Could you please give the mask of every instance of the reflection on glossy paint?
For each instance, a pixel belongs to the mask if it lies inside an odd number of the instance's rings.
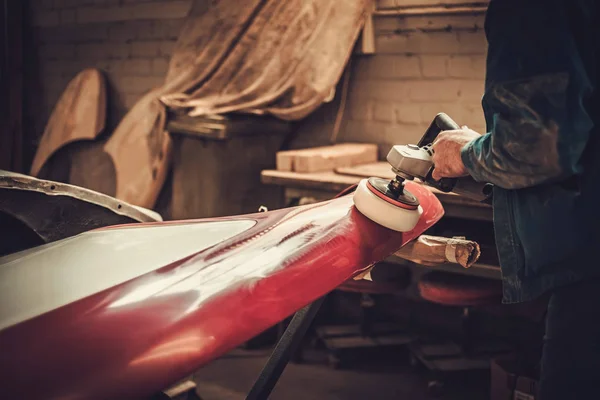
[[[159,225],[139,226],[87,232],[67,239],[21,252],[16,255],[0,259],[0,329],[23,321],[144,275],[222,242],[253,227],[256,220],[245,220],[210,222],[192,222],[173,225]],[[151,287],[142,287],[143,294],[133,295],[137,300],[146,298],[157,290],[161,290],[169,281],[168,277],[164,283],[158,283]]]
[[[307,207],[293,211],[278,223],[268,229],[256,233],[253,237],[261,240],[244,239],[245,246],[237,246],[223,255],[216,257],[207,265],[205,259],[210,259],[212,254],[201,254],[189,260],[173,271],[173,276],[140,286],[111,304],[108,308],[116,308],[147,300],[152,297],[169,296],[180,294],[193,295],[193,299],[182,315],[195,311],[207,300],[224,291],[234,289],[237,283],[249,285],[268,275],[285,264],[291,262],[302,254],[311,242],[318,239],[314,232],[321,232],[321,236],[326,235],[327,231],[323,233],[322,228],[333,224],[347,214],[348,210],[319,204],[312,207]],[[321,208],[318,213],[307,212],[317,207]],[[294,257],[289,256],[293,253]]]
[[[141,284],[133,290],[110,304],[107,308],[116,308],[143,301],[159,293],[167,287],[175,283],[180,280],[186,277],[176,271],[172,271],[171,276],[167,278],[163,277],[162,279],[148,282],[147,284]]]
[[[130,366],[140,366],[149,363],[172,361],[176,360],[179,358],[189,358],[199,351],[204,346],[210,346],[214,338],[202,336],[197,333],[192,333],[190,334],[180,336],[173,340],[162,343],[150,349],[130,362]]]

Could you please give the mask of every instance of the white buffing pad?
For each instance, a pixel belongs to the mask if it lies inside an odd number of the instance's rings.
[[[420,205],[415,209],[405,209],[387,202],[371,192],[367,186],[367,179],[363,179],[359,184],[354,194],[353,199],[356,208],[364,215],[371,220],[383,226],[396,231],[405,232],[412,230],[416,225],[423,211]]]

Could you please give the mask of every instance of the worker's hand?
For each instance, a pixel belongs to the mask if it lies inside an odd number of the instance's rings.
[[[433,144],[434,155],[433,156],[433,162],[435,167],[432,173],[432,177],[436,180],[443,178],[452,178],[466,176],[468,173],[462,161],[461,154],[461,149],[467,144],[481,135],[465,126],[459,130],[454,130],[441,132],[437,137]]]

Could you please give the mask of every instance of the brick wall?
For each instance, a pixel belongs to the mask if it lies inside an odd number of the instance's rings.
[[[343,141],[365,141],[381,143],[382,153],[386,152],[390,145],[418,141],[437,112],[444,111],[459,123],[481,132],[486,129],[481,108],[485,65],[486,42],[483,28],[484,15],[469,15],[459,16],[437,15],[439,16],[376,17],[374,21],[376,37],[376,55],[355,55],[352,60],[348,100],[339,139]],[[379,0],[379,8],[390,7],[400,4],[440,3],[432,0]]]
[[[56,102],[70,80],[81,70],[88,67],[96,67],[105,72],[109,89],[108,127],[114,127],[126,112],[144,92],[161,85],[165,77],[169,60],[183,20],[191,6],[191,0],[29,0],[30,44],[26,49],[28,87],[26,88],[29,129],[34,131],[33,137],[39,137]]]

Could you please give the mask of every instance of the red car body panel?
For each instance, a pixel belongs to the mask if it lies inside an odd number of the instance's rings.
[[[22,321],[0,329],[0,385],[6,398],[41,399],[86,399],[143,398],[161,390],[285,318],[304,306],[329,292],[364,269],[385,258],[435,224],[443,216],[443,208],[437,199],[427,188],[408,182],[409,190],[419,199],[423,213],[416,227],[411,232],[394,232],[369,220],[354,208],[351,195],[317,204],[250,215],[206,220],[137,224],[130,227],[202,224],[208,222],[254,220],[255,224],[242,233],[150,272]],[[107,230],[128,230],[127,225]],[[116,266],[106,265],[107,273]],[[85,263],[72,268],[87,268]],[[169,243],[164,243],[164,251],[168,251]]]

